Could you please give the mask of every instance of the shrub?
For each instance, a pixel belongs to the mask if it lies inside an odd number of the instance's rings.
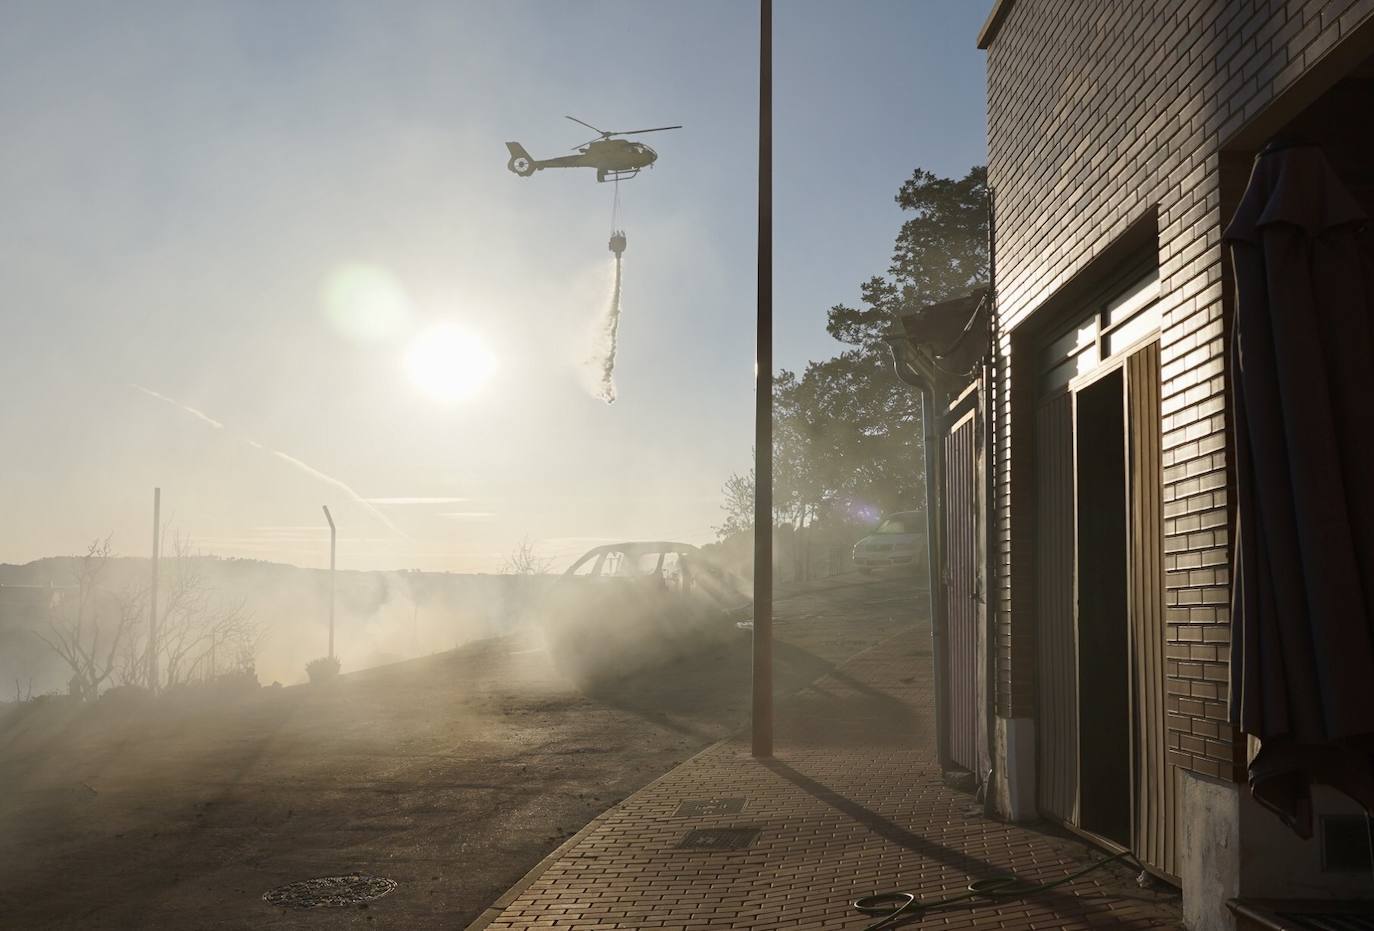
[[[321,657],[309,662],[306,666],[306,670],[311,682],[317,684],[327,682],[335,678],[340,672],[341,665],[338,657]]]
[[[124,684],[106,690],[100,696],[99,701],[105,704],[123,707],[144,704],[153,697],[151,692],[144,686],[137,684]]]
[[[210,678],[179,682],[164,689],[161,696],[173,702],[193,703],[204,706],[219,703],[230,703],[258,692],[261,688],[254,667],[250,665],[222,672]]]
[[[253,663],[250,662],[238,668],[218,674],[205,684],[217,692],[226,693],[249,693],[254,692],[261,688]]]

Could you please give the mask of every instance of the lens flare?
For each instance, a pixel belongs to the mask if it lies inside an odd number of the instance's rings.
[[[380,341],[397,334],[407,323],[410,313],[410,303],[404,288],[396,277],[384,268],[360,264],[351,264],[336,268],[326,277],[321,286],[321,297],[327,315],[339,330],[349,338],[362,342]]]
[[[447,323],[432,327],[422,332],[413,340],[405,357],[405,367],[413,384],[429,397],[445,402],[462,401],[475,395],[494,373],[497,367],[496,357],[477,334],[455,324]]]

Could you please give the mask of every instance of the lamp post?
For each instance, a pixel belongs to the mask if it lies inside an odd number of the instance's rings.
[[[151,560],[151,575],[149,593],[149,638],[146,662],[147,666],[147,684],[150,691],[157,692],[159,685],[159,674],[157,654],[158,646],[158,597],[161,531],[160,522],[160,487],[155,487],[153,498],[153,534]]]
[[[757,266],[754,560],[752,687],[752,755],[761,759],[773,756],[772,607],[773,557],[772,534],[772,215],[772,134],[771,103],[772,1],[761,0],[760,15],[759,132]]]
[[[330,529],[330,558],[329,581],[329,645],[328,656],[333,661],[335,654],[334,642],[335,636],[335,571],[336,549],[336,527],[327,505],[322,507]]]

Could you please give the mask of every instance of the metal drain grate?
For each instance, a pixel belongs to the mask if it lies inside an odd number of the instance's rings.
[[[760,834],[760,829],[752,827],[693,829],[677,845],[679,849],[714,851],[741,850],[749,848]]]
[[[388,879],[357,874],[352,875],[317,878],[294,882],[272,889],[261,897],[270,904],[282,907],[304,908],[357,906],[385,895],[396,888],[397,882]]]
[[[731,815],[740,813],[743,809],[746,801],[744,798],[721,798],[723,799],[686,800],[681,803],[675,813],[674,817],[685,818],[692,818],[719,815]]]

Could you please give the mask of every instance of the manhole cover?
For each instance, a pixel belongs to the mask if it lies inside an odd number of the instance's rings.
[[[745,798],[724,798],[722,799],[690,800],[683,801],[676,811],[674,817],[687,818],[703,817],[717,815],[731,815],[741,813],[745,803]]]
[[[709,851],[740,850],[750,847],[759,834],[761,829],[749,827],[731,828],[695,829],[688,833],[678,845],[678,849],[685,849]]]
[[[396,881],[378,877],[358,875],[339,876],[315,878],[291,883],[272,889],[263,895],[263,899],[270,904],[282,907],[308,908],[325,907],[346,907],[355,906],[384,896],[396,887]]]

